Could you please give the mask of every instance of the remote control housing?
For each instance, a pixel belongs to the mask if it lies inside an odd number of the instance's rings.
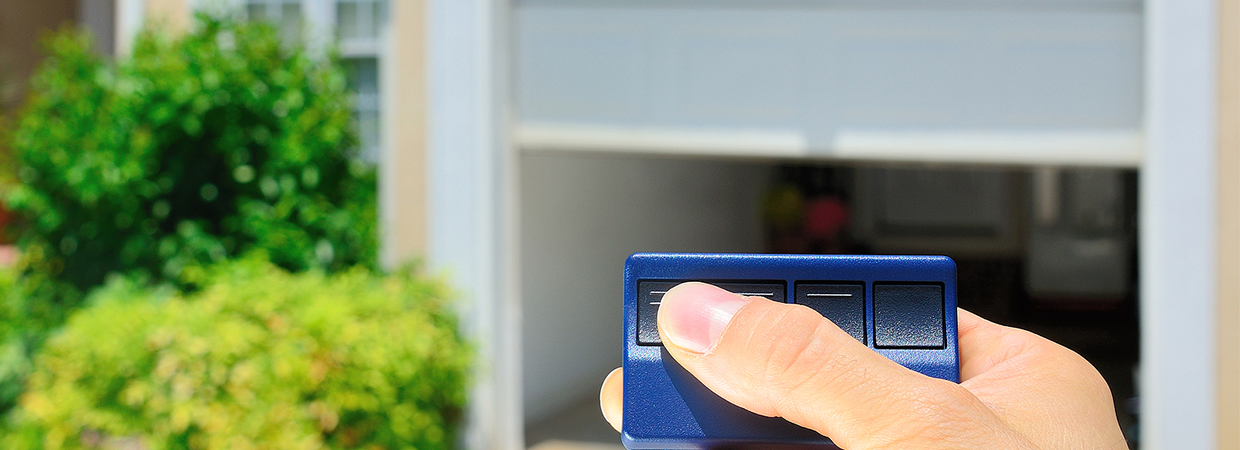
[[[657,333],[657,312],[662,293],[683,281],[698,281],[711,283],[737,293],[768,298],[780,302],[805,304],[826,316],[859,341],[897,363],[928,376],[959,382],[956,307],[956,266],[950,258],[942,256],[716,254],[637,253],[628,258],[625,268],[623,418],[622,443],[629,449],[802,448],[837,448],[824,436],[781,419],[759,416],[725,401],[702,385],[666,352]]]

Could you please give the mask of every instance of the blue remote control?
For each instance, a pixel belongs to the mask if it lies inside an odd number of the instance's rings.
[[[953,260],[944,256],[704,254],[638,253],[628,258],[625,268],[623,418],[622,442],[629,449],[709,449],[746,447],[835,448],[829,438],[776,417],[763,417],[728,403],[705,387],[675,361],[662,346],[657,329],[657,315],[662,295],[670,288],[685,281],[703,281],[736,293],[807,306],[821,313],[859,341],[897,363],[928,376],[959,382],[956,305],[956,268]]]

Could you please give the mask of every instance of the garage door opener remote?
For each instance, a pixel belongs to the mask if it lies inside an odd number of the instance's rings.
[[[956,267],[952,259],[942,256],[706,254],[638,253],[628,259],[625,266],[623,420],[622,440],[627,449],[815,448],[835,448],[829,438],[776,417],[763,417],[728,403],[705,387],[675,361],[663,348],[657,329],[657,314],[662,296],[669,288],[686,281],[704,281],[735,293],[763,297],[780,302],[802,304],[816,310],[865,345],[897,363],[928,376],[959,382],[956,306]]]

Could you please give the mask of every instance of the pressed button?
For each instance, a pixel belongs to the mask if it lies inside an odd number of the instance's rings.
[[[803,283],[797,282],[795,292],[795,303],[810,307],[831,321],[859,341],[864,343],[866,336],[865,301],[865,293],[864,284],[860,282],[846,283],[819,283],[815,282]]]
[[[933,284],[883,283],[875,283],[873,287],[873,297],[875,340],[875,346],[879,348],[894,348],[917,349],[942,348],[946,345],[944,326],[944,294],[942,285]]]
[[[637,321],[637,344],[642,345],[663,345],[658,333],[657,324],[658,310],[661,304],[663,295],[671,288],[688,280],[640,280],[638,284],[637,297],[638,314]],[[762,297],[780,302],[786,302],[786,294],[784,282],[707,282],[730,292],[748,296]]]
[[[661,340],[657,328],[657,319],[658,311],[663,295],[671,288],[682,282],[680,281],[639,281],[638,286],[638,319],[637,342],[641,345],[661,345]]]

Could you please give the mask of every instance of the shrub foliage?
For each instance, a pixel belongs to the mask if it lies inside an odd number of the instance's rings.
[[[452,447],[454,419],[464,404],[470,352],[459,337],[440,284],[407,277],[377,277],[359,269],[331,276],[315,271],[294,275],[254,258],[219,266],[202,291],[186,295],[144,288],[139,283],[118,279],[92,296],[91,306],[73,317],[59,334],[48,340],[13,419],[18,426],[3,448],[77,449],[128,443],[138,449],[321,449],[328,448],[443,449]]]
[[[354,142],[345,77],[333,57],[314,57],[297,46],[285,44],[270,26],[201,16],[194,31],[173,40],[151,30],[137,37],[132,56],[110,64],[93,55],[89,36],[67,29],[47,41],[48,59],[32,80],[32,94],[11,136],[16,180],[5,188],[5,204],[20,216],[18,243],[22,256],[17,273],[0,272],[0,414],[11,408],[31,367],[29,359],[47,334],[63,323],[87,292],[116,272],[153,285],[167,282],[181,289],[194,289],[202,282],[207,266],[252,251],[264,252],[277,266],[294,271],[313,269],[330,273],[356,266],[371,267],[375,257],[375,179],[372,169],[351,157]]]
[[[203,16],[196,31],[174,40],[149,31],[137,38],[132,57],[108,66],[92,53],[88,36],[68,31],[49,41],[50,58],[32,81],[34,94],[22,117],[13,140],[19,184],[9,191],[7,205],[27,220],[19,242],[31,268],[84,291],[103,282],[109,272],[139,272],[158,280],[183,281],[184,269],[223,260],[255,248],[265,250],[276,264],[295,271],[322,266],[330,271],[374,261],[374,179],[372,171],[349,157],[354,144],[345,76],[331,58],[315,58],[298,48],[285,45],[271,26],[218,20]]]

